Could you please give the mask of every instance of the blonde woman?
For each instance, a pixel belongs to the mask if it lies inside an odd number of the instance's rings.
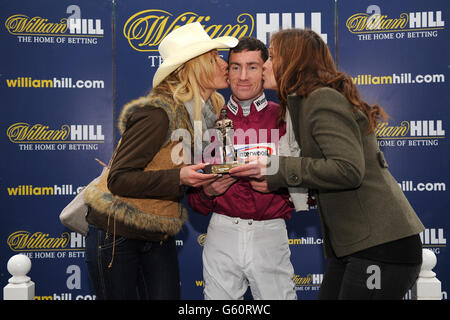
[[[181,203],[184,193],[184,186],[201,186],[211,182],[218,177],[212,174],[203,174],[197,171],[205,166],[201,163],[192,165],[176,164],[171,158],[172,150],[179,142],[171,140],[172,133],[177,129],[183,129],[194,137],[194,125],[202,132],[217,119],[218,110],[224,105],[224,98],[215,91],[227,87],[227,63],[219,57],[217,49],[233,47],[237,44],[238,40],[232,37],[210,38],[199,23],[192,23],[178,28],[166,36],[159,46],[160,53],[164,60],[155,74],[153,81],[153,88],[147,96],[132,101],[123,107],[119,119],[119,129],[122,135],[121,141],[111,166],[107,181],[107,186],[110,192],[125,199],[131,198],[146,208],[170,216],[172,210],[181,210],[182,222],[187,218],[186,210]],[[138,222],[114,227],[115,232],[114,237],[106,237],[107,223],[98,213],[105,198],[98,196],[90,205],[90,210],[87,218],[90,224],[90,228],[86,241],[86,259],[97,299],[179,299],[179,275],[177,253],[173,235],[177,233],[181,226],[159,221],[161,230],[144,234],[138,231]]]

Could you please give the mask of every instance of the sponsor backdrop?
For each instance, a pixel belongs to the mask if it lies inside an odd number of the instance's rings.
[[[10,276],[6,268],[8,258],[17,253],[26,254],[32,261],[31,279],[36,283],[36,299],[58,300],[94,299],[84,261],[84,237],[61,226],[58,216],[61,210],[81,188],[100,172],[101,168],[93,158],[107,162],[118,139],[115,123],[122,106],[129,100],[146,94],[151,88],[152,76],[161,62],[157,47],[167,33],[183,24],[200,21],[212,38],[224,35],[257,37],[267,44],[270,32],[289,27],[312,28],[326,40],[341,68],[353,77],[366,101],[383,105],[392,118],[377,128],[379,143],[386,155],[391,170],[428,229],[422,235],[423,244],[437,253],[438,263],[435,269],[443,287],[443,298],[447,298],[450,256],[446,246],[446,235],[450,222],[444,209],[448,206],[449,155],[446,135],[449,113],[446,109],[450,95],[447,82],[449,50],[447,23],[449,5],[445,0],[407,1],[305,0],[294,2],[288,0],[235,2],[230,0],[204,1],[146,1],[142,0],[50,1],[0,0],[0,89],[2,103],[0,125],[2,136],[1,188],[2,220],[0,239],[0,275],[2,286],[6,285]],[[316,207],[308,211],[293,213],[288,229],[298,299],[316,299],[326,265],[322,254],[320,225]],[[177,238],[183,299],[203,299],[201,254],[209,219],[190,210],[189,220]],[[276,100],[274,93],[267,93],[269,99]],[[231,92],[224,90],[223,94],[227,99]],[[228,52],[219,51],[226,58]]]
[[[396,1],[346,0],[337,2],[338,34],[338,60],[340,68],[351,75],[363,96],[368,102],[382,105],[391,118],[377,127],[378,144],[385,154],[391,171],[427,229],[421,235],[423,246],[434,251],[438,262],[434,270],[442,283],[443,295],[446,299],[450,278],[450,253],[447,248],[447,232],[450,227],[450,219],[448,215],[449,197],[448,187],[450,175],[449,167],[450,161],[448,134],[450,92],[448,82],[450,49],[448,24],[449,2],[444,0],[422,1]]]

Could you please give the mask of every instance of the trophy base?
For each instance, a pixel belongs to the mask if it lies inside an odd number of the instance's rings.
[[[235,162],[223,164],[220,164],[206,165],[204,169],[203,168],[204,173],[209,174],[211,173],[216,174],[228,174],[231,169],[238,166],[240,164],[239,163],[235,161]]]

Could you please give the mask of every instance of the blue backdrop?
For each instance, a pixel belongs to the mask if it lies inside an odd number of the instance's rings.
[[[0,238],[0,278],[4,286],[10,276],[6,269],[7,260],[16,253],[28,254],[33,265],[30,275],[36,286],[36,299],[94,299],[84,261],[84,237],[61,226],[58,216],[61,210],[83,186],[99,173],[100,169],[94,158],[107,162],[119,137],[115,127],[117,116],[125,103],[148,92],[160,59],[157,48],[163,37],[175,27],[199,20],[212,37],[225,35],[257,37],[267,44],[270,32],[289,27],[312,28],[326,40],[340,68],[351,75],[367,102],[381,104],[392,117],[377,129],[379,143],[386,155],[391,170],[427,228],[422,235],[424,246],[434,250],[439,260],[435,270],[442,283],[443,297],[447,298],[450,256],[446,248],[446,233],[450,222],[445,210],[448,205],[449,156],[446,135],[448,120],[449,87],[447,82],[450,52],[447,29],[449,6],[446,0],[420,1],[305,0],[294,2],[288,0],[270,1],[186,1],[104,0],[52,1],[0,0],[0,79],[1,111],[0,124],[2,132],[1,190],[2,222]],[[298,299],[315,299],[322,280],[325,264],[322,253],[320,224],[317,209],[292,214],[288,229]],[[177,237],[183,299],[202,299],[202,245],[209,219],[190,210],[189,220]],[[269,99],[276,100],[274,93],[267,93]],[[230,90],[223,90],[223,95],[228,99]],[[227,51],[219,51],[226,58]]]
[[[450,115],[448,108],[450,100],[450,93],[448,84],[450,49],[448,25],[446,21],[450,2],[444,0],[422,1],[366,1],[346,0],[337,2],[338,42],[338,60],[340,68],[352,76],[364,98],[369,102],[381,104],[390,116],[387,122],[379,126],[377,132],[378,142],[387,159],[391,171],[427,229],[421,234],[424,247],[434,251],[438,262],[435,271],[442,283],[445,299],[450,277],[450,257],[446,245],[446,233],[450,226],[448,212],[449,200],[447,187],[450,176],[449,166],[450,162],[449,145],[446,136]]]

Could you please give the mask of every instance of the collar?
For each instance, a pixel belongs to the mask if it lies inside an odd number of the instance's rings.
[[[268,102],[265,96],[264,91],[260,96],[254,99],[252,103],[255,107],[258,112],[259,112],[265,108],[268,104]],[[239,104],[232,95],[230,98],[227,104],[228,109],[235,115],[236,115],[239,109]]]

